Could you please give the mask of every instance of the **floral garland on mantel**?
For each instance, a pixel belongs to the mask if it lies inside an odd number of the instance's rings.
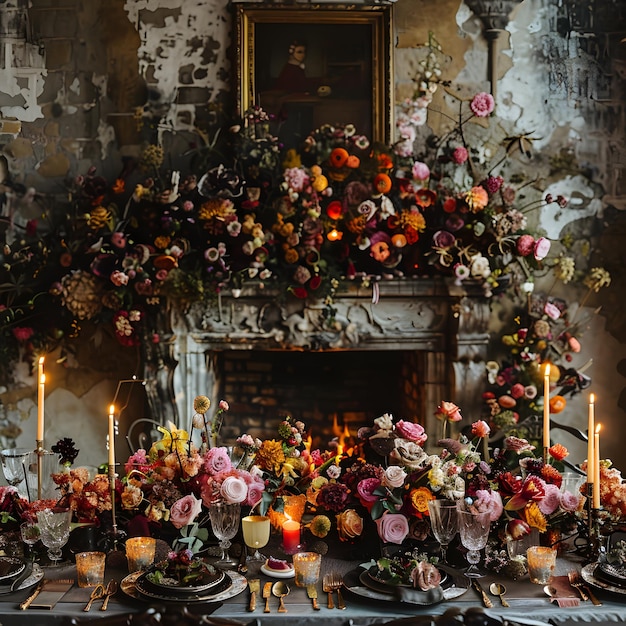
[[[160,340],[148,321],[167,298],[181,306],[211,298],[228,286],[236,296],[244,283],[278,287],[284,298],[314,298],[332,307],[333,297],[342,280],[369,285],[381,280],[407,280],[427,276],[448,276],[461,284],[468,279],[482,284],[486,298],[507,291],[525,298],[533,289],[534,277],[551,271],[565,283],[581,275],[567,251],[572,242],[561,241],[561,253],[551,254],[551,242],[531,225],[538,208],[555,203],[566,209],[567,198],[542,195],[520,171],[520,160],[510,158],[518,147],[525,159],[531,156],[528,137],[507,138],[487,163],[488,148],[477,139],[494,113],[494,98],[485,92],[458,101],[458,120],[444,136],[418,142],[418,132],[425,124],[441,77],[439,46],[431,37],[415,81],[415,94],[398,106],[398,141],[392,146],[375,145],[352,125],[322,127],[309,134],[299,150],[283,151],[273,131],[277,122],[258,107],[247,111],[239,124],[226,130],[231,144],[231,158],[218,157],[204,171],[184,173],[164,167],[165,153],[159,145],[147,145],[136,162],[125,162],[123,172],[111,182],[92,169],[69,182],[69,201],[51,203],[35,192],[14,187],[5,191],[0,274],[0,380],[9,383],[16,359],[33,359],[60,346],[69,351],[75,338],[105,325],[125,347]],[[593,285],[607,285],[611,278],[600,268],[593,268],[589,279]]]

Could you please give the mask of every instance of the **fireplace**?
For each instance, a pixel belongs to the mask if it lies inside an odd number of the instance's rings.
[[[247,287],[239,292],[224,292],[207,304],[182,311],[172,305],[159,323],[161,343],[152,344],[146,358],[147,390],[153,416],[163,424],[170,420],[182,427],[188,427],[195,395],[209,395],[215,408],[219,399],[226,399],[231,407],[221,433],[225,444],[244,432],[261,437],[273,437],[278,420],[288,414],[305,422],[314,437],[326,440],[344,430],[354,435],[360,426],[371,425],[373,419],[384,412],[423,424],[428,432],[438,432],[434,410],[441,400],[451,400],[462,406],[464,415],[479,418],[485,357],[488,340],[489,302],[478,285],[461,286],[439,279],[409,279],[382,282],[368,288],[349,283],[336,292],[331,315],[325,303],[281,298],[278,292]]]

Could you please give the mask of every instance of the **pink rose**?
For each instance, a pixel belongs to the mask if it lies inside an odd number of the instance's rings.
[[[540,237],[535,243],[534,250],[534,256],[536,260],[541,260],[545,258],[548,254],[550,250],[551,243],[548,239],[544,237]]]
[[[248,496],[248,486],[242,478],[235,476],[228,476],[223,482],[220,489],[220,492],[222,496],[227,503],[241,503],[245,501]]]
[[[396,423],[395,428],[402,438],[409,440],[421,445],[426,441],[427,435],[423,427],[419,424],[401,420]]]
[[[478,117],[487,117],[493,112],[495,105],[494,97],[490,94],[485,92],[480,92],[474,96],[470,103],[470,110]]]
[[[232,464],[226,447],[218,447],[216,448],[212,448],[206,453],[204,466],[207,472],[211,475],[215,475],[221,472],[232,470]]]
[[[418,180],[423,181],[429,178],[430,174],[430,170],[427,164],[417,161],[413,164],[412,171],[413,177]]]
[[[179,529],[193,522],[202,510],[202,501],[198,499],[192,494],[190,494],[176,501],[172,506],[170,510],[170,522],[178,529]]]
[[[373,493],[381,484],[380,480],[376,478],[367,478],[360,481],[357,486],[358,497],[364,505],[375,502],[379,499],[379,496]]]
[[[425,591],[436,588],[441,583],[441,574],[435,565],[426,561],[419,561],[416,567],[411,572],[411,579],[413,583],[413,587]]]
[[[579,505],[580,499],[581,498],[580,494],[576,494],[566,491],[560,494],[560,507],[565,511],[569,512],[573,512],[577,510]]]
[[[252,506],[253,507],[262,499],[262,495],[265,489],[265,484],[261,481],[257,481],[255,480],[248,484],[248,492],[246,501],[246,505]]]
[[[382,517],[376,520],[378,535],[382,541],[388,543],[401,544],[409,533],[409,527],[407,519],[401,514],[396,514],[385,512]]]
[[[545,484],[544,488],[545,490],[545,497],[538,502],[538,506],[541,512],[545,515],[549,515],[555,512],[559,508],[561,494],[559,488],[553,484]]]
[[[392,489],[402,487],[406,478],[407,474],[402,467],[393,465],[386,468],[386,469],[382,479],[382,484]]]
[[[503,503],[500,495],[497,491],[483,490],[477,490],[476,495],[476,499],[472,506],[472,511],[489,513],[491,522],[497,521],[503,513]]]
[[[466,162],[468,158],[468,153],[467,149],[463,146],[459,146],[453,151],[452,158],[455,163],[460,165]]]

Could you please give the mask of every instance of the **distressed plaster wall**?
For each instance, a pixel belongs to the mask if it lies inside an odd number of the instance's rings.
[[[35,102],[31,90],[23,87],[24,111],[13,110],[19,126],[2,125],[0,143],[13,178],[46,193],[64,193],[64,180],[95,165],[104,176],[113,176],[121,169],[123,156],[137,153],[143,141],[161,141],[173,161],[209,141],[218,126],[232,118],[234,45],[230,10],[224,0],[30,0],[32,39],[45,65],[38,69]],[[595,359],[590,370],[602,420],[609,423],[606,454],[621,464],[619,424],[626,412],[626,323],[623,316],[626,250],[626,149],[624,140],[626,101],[626,29],[623,4],[613,0],[580,3],[573,0],[524,0],[515,10],[506,32],[498,39],[498,124],[474,129],[496,151],[505,137],[526,134],[534,142],[532,163],[517,155],[517,166],[532,170],[536,179],[535,194],[546,188],[574,199],[568,210],[546,210],[531,215],[554,239],[569,231],[578,242],[594,242],[603,251],[597,262],[615,267],[612,286],[588,304],[588,310],[603,304],[602,316],[592,316],[579,360]],[[487,47],[478,18],[459,0],[398,0],[394,7],[396,100],[410,93],[415,64],[429,31],[435,32],[447,58],[445,72],[460,95],[487,88]],[[108,369],[96,392],[73,388],[73,380],[62,383],[86,404],[106,407],[118,375]],[[53,400],[49,406],[70,419],[90,421],[100,410],[80,412],[75,401]],[[442,133],[450,126],[445,116],[432,113],[420,141],[432,131]],[[582,398],[572,403],[568,419],[584,428],[585,411]],[[450,102],[442,88],[436,94],[433,109],[449,113]],[[497,333],[507,302],[495,302],[493,325]],[[30,415],[24,437],[30,442],[33,411],[26,407],[23,415]],[[78,447],[93,447],[92,433],[86,431]],[[133,374],[136,363],[129,359],[123,375]],[[556,173],[551,166],[557,154],[561,167]],[[100,442],[105,421],[95,427]],[[580,294],[568,290],[567,300],[580,298]]]

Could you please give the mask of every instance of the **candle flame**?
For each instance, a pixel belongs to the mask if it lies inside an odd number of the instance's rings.
[[[601,423],[599,423],[596,425],[595,432],[596,434],[600,434],[599,433],[601,429]]]
[[[111,404],[109,408],[109,413],[110,415],[114,415],[115,413],[115,405],[113,404]]]
[[[595,397],[593,393],[591,393],[589,398],[589,402],[590,404],[594,404],[595,400]]]
[[[39,359],[39,364],[42,365],[44,364],[44,360],[45,360],[43,356],[42,355]]]

